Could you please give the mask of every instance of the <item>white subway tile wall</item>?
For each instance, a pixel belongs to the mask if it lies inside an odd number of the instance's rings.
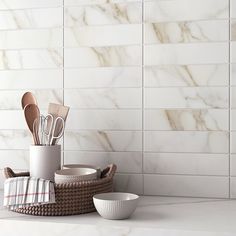
[[[20,102],[22,94],[29,90],[35,93],[41,110],[45,112],[49,102],[63,103],[71,107],[64,138],[62,142],[64,163],[85,163],[103,167],[110,163],[116,163],[119,169],[115,179],[116,190],[149,195],[185,196],[204,197],[236,197],[236,33],[236,0],[54,0],[0,0],[0,171],[6,166],[10,166],[17,170],[24,170],[29,168],[29,145],[32,141],[25,124]]]

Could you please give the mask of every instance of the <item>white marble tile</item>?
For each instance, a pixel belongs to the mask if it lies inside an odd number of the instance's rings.
[[[21,101],[22,95],[28,90],[3,90],[1,91],[0,92],[0,110],[3,109],[11,110],[18,109],[22,110],[21,105]],[[29,90],[34,93],[36,98],[37,98],[38,104],[40,109],[47,109],[48,107],[48,103],[51,102],[58,103],[62,103],[63,91],[61,90]]]
[[[231,154],[230,157],[230,176],[236,176],[236,154]]]
[[[236,86],[236,62],[235,64],[231,64],[231,85]]]
[[[142,195],[143,193],[143,179],[142,175],[134,174],[116,174],[114,178],[114,187],[115,191],[120,192],[126,192],[138,194]]]
[[[172,22],[145,23],[144,40],[145,44],[174,43],[181,43],[202,42],[214,42],[225,41],[229,40],[229,32],[228,21],[226,20],[219,21],[218,19],[214,21],[192,21]]]
[[[236,0],[230,0],[230,4],[231,8],[230,6],[231,12],[231,16],[232,18],[236,18]]]
[[[228,43],[194,43],[190,44],[166,44],[146,45],[144,49],[144,65],[166,65],[170,64],[173,65],[208,64],[219,64],[228,63],[229,57]]]
[[[167,175],[144,175],[144,195],[165,195],[172,196],[205,197],[228,198],[229,186],[229,177],[198,176],[189,176]]]
[[[64,99],[65,103],[70,105],[71,108],[87,108],[92,109],[90,108],[97,109],[121,109],[123,108],[128,109],[132,108],[138,109],[136,108],[141,108],[142,104],[142,92],[140,88],[106,88],[102,89],[71,89],[65,90],[64,95]]]
[[[165,109],[172,108],[198,108],[202,109],[209,108],[228,108],[228,88],[208,87],[210,88],[145,88],[145,108],[161,108]]]
[[[21,129],[26,129],[28,128],[26,123],[23,110],[0,110],[0,130],[14,130],[18,129],[23,130]],[[0,162],[1,164],[1,160]],[[0,168],[1,170],[1,166]]]
[[[154,1],[146,2],[144,10],[145,12],[145,22],[155,22],[176,21],[193,20],[214,19],[223,19],[228,18],[229,14],[229,1],[227,0],[180,0],[176,1],[174,0],[168,1]]]
[[[231,40],[236,41],[236,19],[234,20],[232,20],[231,23]]]
[[[97,131],[67,131],[65,134],[65,144],[64,146],[65,150],[73,150],[94,151],[141,151],[142,147],[142,131]]]
[[[138,2],[142,2],[142,0],[65,0],[64,3],[65,6],[69,6],[84,5],[103,4],[110,3],[121,3]]]
[[[140,152],[87,152],[69,151],[65,151],[64,154],[64,163],[67,164],[88,164],[96,166],[103,168],[107,167],[108,165],[112,163],[117,165],[117,172],[128,173],[141,173],[142,171],[142,153]]]
[[[55,29],[44,29],[28,30],[30,29],[24,30],[18,30],[0,31],[0,49],[27,49],[54,48],[58,48],[63,47],[63,30],[58,28],[53,28]]]
[[[236,63],[236,41],[232,41],[231,44],[231,63]]]
[[[44,8],[40,9],[26,9],[18,10],[0,11],[0,29],[2,30],[23,29],[28,29],[49,28],[53,28],[62,27],[63,25],[63,9],[61,8]]]
[[[229,136],[228,132],[219,132],[213,131],[209,132],[205,131],[173,131],[144,131],[144,150],[148,152],[174,152],[179,153],[177,152],[185,153],[183,152],[189,153],[187,152],[196,153],[228,153],[229,145]]]
[[[14,169],[29,169],[29,152],[26,150],[0,150],[1,161],[0,164],[0,169],[4,169],[6,167],[10,167]]]
[[[62,67],[62,49],[39,49],[37,50],[0,50],[0,70],[9,69],[41,69],[46,68],[44,69],[53,68],[58,68]]]
[[[112,47],[96,47],[66,48],[65,51],[65,68],[76,67],[99,67],[122,66],[136,66],[141,65],[142,61],[142,50],[141,46],[116,46]]]
[[[125,87],[131,87],[133,88],[142,86],[142,67],[114,67],[116,68],[108,67],[101,67],[99,68],[89,68],[67,69],[64,70],[64,87],[67,88],[107,88],[112,87],[110,88]]]
[[[231,177],[230,180],[230,197],[232,198],[236,198],[236,177]]]
[[[197,110],[183,109],[185,110],[167,110],[162,109],[160,110],[146,110],[144,114],[144,128],[147,130],[165,130],[194,131],[227,131],[229,128],[229,114],[228,110],[215,109]]]
[[[231,135],[230,142],[231,146],[230,144],[231,153],[236,153],[236,131],[231,131]]]
[[[138,45],[142,44],[142,24],[128,24],[126,25],[99,26],[78,27],[74,28],[65,28],[64,34],[65,42],[65,47],[78,47],[82,46],[97,47],[107,46],[128,45]]]
[[[108,3],[100,5],[87,5],[76,7],[75,6],[71,7],[65,7],[65,26],[68,27],[86,26],[91,25],[106,25],[123,24],[127,24],[142,23],[142,3],[135,2],[133,3]]]
[[[187,175],[212,175],[227,176],[229,172],[229,154],[197,154],[175,153],[144,153],[144,173],[168,174]]]
[[[0,87],[2,90],[33,89],[62,89],[63,87],[63,71],[59,69],[51,69],[49,70],[0,70]]]
[[[232,131],[236,131],[236,110],[235,109],[231,109],[230,114],[231,116],[230,119],[231,117],[230,121],[231,127],[230,126],[231,130]]]
[[[147,87],[186,87],[209,86],[228,86],[229,82],[229,66],[226,64],[217,64],[215,65],[173,65],[151,66],[146,66],[144,69],[144,86]]]
[[[32,135],[31,135],[29,130],[0,130],[0,149],[19,150],[27,150],[32,143],[33,145],[33,140]]]
[[[71,110],[67,120],[66,128],[69,130],[77,130],[75,129],[84,130],[142,130],[142,110],[86,110]],[[1,111],[0,114],[1,116]]]
[[[49,0],[51,1],[45,0],[39,0],[41,1],[35,0],[20,0],[22,1],[14,0],[0,0],[0,10],[20,9],[35,8],[41,8],[54,7],[58,7],[63,5],[63,0]]]
[[[236,109],[236,87],[231,87],[231,103],[230,106],[231,104],[231,109]]]

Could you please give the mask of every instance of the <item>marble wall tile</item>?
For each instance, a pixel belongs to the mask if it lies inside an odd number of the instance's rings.
[[[97,47],[107,46],[126,45],[140,45],[142,42],[142,24],[129,24],[127,25],[100,26],[79,27],[73,28],[65,28],[65,35],[64,42],[66,47],[78,47],[82,46]]]
[[[64,72],[64,87],[67,88],[110,88],[129,87],[133,88],[142,86],[142,68],[140,67],[102,67],[97,68],[86,68],[66,69]],[[1,77],[1,71],[0,74]]]
[[[197,20],[220,19],[224,19],[229,17],[229,1],[227,0],[180,0],[176,1],[174,0],[168,1],[154,1],[146,2],[144,10],[145,14],[145,21],[153,23],[154,22],[162,22],[190,20]]]
[[[230,193],[230,197],[232,198],[236,198],[236,177],[231,177],[230,180],[230,191],[231,189]]]
[[[8,90],[35,89],[62,89],[63,87],[63,71],[59,69],[50,69],[46,70],[0,70],[0,88],[3,90]]]
[[[75,6],[71,7],[65,7],[65,27],[73,27],[93,25],[106,25],[123,24],[127,24],[142,23],[142,3],[135,2],[133,3],[114,3],[109,3],[98,5],[87,5],[76,7]],[[89,2],[86,0],[87,4]],[[99,4],[98,2],[95,4]]]
[[[31,145],[33,143],[33,139],[29,131],[30,130],[0,130],[0,151],[1,149],[12,150],[28,150],[30,144]]]
[[[142,50],[141,46],[116,46],[112,47],[91,47],[69,48],[65,48],[65,68],[78,67],[100,67],[123,66],[136,66],[141,65],[142,61]]]
[[[230,4],[231,8],[230,6],[231,14],[230,16],[233,18],[236,18],[236,1],[234,0],[229,0],[231,1]]]
[[[0,130],[14,130],[19,129],[21,130],[26,129],[28,128],[26,123],[25,120],[24,114],[23,110],[0,110]],[[16,120],[16,116],[17,118],[17,123]],[[0,160],[0,164],[1,166],[1,161]],[[1,170],[1,167],[0,168]]]
[[[232,62],[230,66],[231,66],[231,81],[230,81],[232,86],[236,86],[236,63],[233,64]]]
[[[28,90],[4,90],[0,91],[0,110],[2,109],[9,110],[22,109],[21,106],[21,99],[22,95]],[[41,109],[47,109],[48,107],[48,102],[61,103],[62,103],[63,99],[63,91],[61,90],[31,90],[35,95],[37,98],[38,104]]]
[[[144,136],[144,151],[149,152],[174,152],[179,153],[177,152],[185,153],[183,152],[202,153],[228,153],[229,145],[229,137],[228,132],[219,132],[213,131],[209,132],[205,131],[198,132],[190,131],[145,131]]]
[[[36,8],[46,8],[63,6],[63,0],[49,0],[51,1],[45,0],[39,0],[41,1],[35,0],[20,0],[22,1],[14,0],[0,0],[0,10],[18,9]]]
[[[69,151],[65,151],[64,154],[64,163],[67,164],[78,164],[83,163],[92,165],[99,166],[102,168],[104,168],[111,163],[113,163],[117,165],[117,172],[122,173],[142,173],[142,153],[140,152],[89,152]]]
[[[138,130],[142,130],[142,109],[138,110],[71,110],[70,115],[67,120],[67,124],[66,129],[73,130],[77,129],[84,130]],[[93,117],[93,119],[90,118]]]
[[[9,166],[14,169],[29,169],[29,154],[28,150],[0,150],[1,161],[0,164],[0,169],[4,169],[5,167],[9,167]],[[1,184],[0,189],[2,186]]]
[[[55,29],[50,29],[22,30],[20,30],[0,31],[0,49],[27,49],[48,48],[56,48],[63,47],[63,30],[58,28]]]
[[[106,88],[102,89],[71,89],[65,90],[64,95],[64,100],[66,104],[70,104],[70,108],[78,108],[101,109],[136,109],[142,107],[142,92],[140,88]]]
[[[236,131],[236,109],[231,109],[230,113],[231,115],[231,128],[230,126],[231,130],[232,131]]]
[[[228,63],[229,57],[228,43],[203,43],[199,44],[196,43],[192,44],[163,44],[149,45],[145,46],[144,59],[144,65],[166,65],[170,64],[173,65],[206,64],[219,64]]]
[[[232,86],[231,89],[231,107],[232,109],[236,109],[236,87],[234,86]]]
[[[210,176],[190,176],[168,175],[144,175],[144,194],[149,195],[161,195],[174,196],[205,197],[228,198],[228,193],[229,179],[228,177]]]
[[[189,175],[208,175],[227,176],[229,172],[229,154],[203,154],[169,153],[144,153],[144,173],[166,174]]]
[[[145,91],[145,108],[161,108],[165,109],[174,108],[197,108],[201,109],[208,108],[228,108],[228,88],[211,87],[207,88],[147,88]]]
[[[0,29],[3,30],[24,29],[28,29],[49,28],[55,28],[62,27],[63,25],[63,9],[59,7],[57,8],[49,8],[33,9],[11,10],[0,11]]]
[[[142,2],[142,0],[65,0],[64,3],[65,7],[66,6],[86,5],[101,4],[110,3],[121,3],[138,2]]]
[[[236,41],[236,20],[232,20],[231,23],[231,40]]]
[[[231,131],[230,142],[231,146],[230,144],[231,153],[234,153],[232,154],[236,153],[236,131]],[[235,125],[234,126],[235,128]]]
[[[93,151],[104,151],[108,152],[121,151],[142,151],[142,131],[103,131],[97,130],[99,131],[67,131],[65,134],[64,146],[65,150],[72,150]]]
[[[231,63],[236,63],[236,41],[232,41],[231,44]]]
[[[193,110],[186,109],[182,110],[171,110],[162,109],[158,110],[146,110],[144,114],[144,130],[161,130],[192,131],[227,131],[229,128],[229,115],[227,110],[214,109],[198,110],[199,109]]]
[[[228,21],[226,20],[218,21],[220,20],[210,21],[192,21],[172,22],[145,23],[144,40],[145,44],[174,43],[181,43],[202,42],[212,42],[227,41],[229,38],[229,32]]]
[[[15,69],[36,69],[61,68],[62,66],[63,59],[62,58],[62,49],[41,49],[35,50],[31,49],[33,50],[0,50],[0,70]]]
[[[128,192],[138,194],[143,194],[143,179],[142,175],[134,174],[116,174],[114,178],[114,187],[115,191],[122,192]]]
[[[236,154],[231,154],[230,159],[230,176],[236,176]]]
[[[229,82],[229,66],[226,64],[216,64],[214,65],[173,65],[151,66],[146,66],[144,69],[144,86],[147,87],[187,87],[210,86],[227,86]]]

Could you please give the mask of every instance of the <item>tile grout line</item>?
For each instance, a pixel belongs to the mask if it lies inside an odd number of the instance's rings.
[[[62,16],[63,20],[62,25],[63,30],[62,34],[63,42],[63,53],[62,51],[63,61],[62,69],[63,77],[63,87],[62,91],[63,95],[63,106],[64,104],[65,98],[65,94],[64,90],[65,86],[65,78],[64,67],[65,63],[64,56],[64,50],[65,52],[64,48],[65,42],[64,37],[65,39],[64,34],[65,34],[64,27],[65,18],[64,11],[64,0],[63,0],[62,5],[63,3],[62,8]],[[63,151],[65,147],[65,137],[63,133]],[[63,154],[62,162],[64,166],[65,159],[64,154],[65,156],[64,152],[64,150],[62,156]]]
[[[144,191],[144,110],[145,112],[144,107],[144,74],[144,4],[145,4],[143,0],[142,3],[142,31],[141,29],[142,35],[142,191],[143,195],[145,194]]]
[[[229,165],[228,163],[229,169],[229,198],[231,198],[231,0],[229,0],[229,36],[228,34],[229,38]]]

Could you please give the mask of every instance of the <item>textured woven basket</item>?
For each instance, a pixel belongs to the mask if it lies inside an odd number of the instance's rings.
[[[56,204],[48,204],[37,206],[33,206],[17,209],[13,211],[24,214],[43,216],[60,216],[81,214],[96,211],[93,202],[93,197],[95,194],[113,191],[113,177],[115,173],[116,169],[116,165],[110,165],[102,171],[101,178],[96,180],[83,181],[72,183],[59,184],[55,184]],[[29,176],[29,172],[19,173],[14,173],[11,168],[8,167],[4,169],[4,174],[6,178],[10,178],[22,176]]]

